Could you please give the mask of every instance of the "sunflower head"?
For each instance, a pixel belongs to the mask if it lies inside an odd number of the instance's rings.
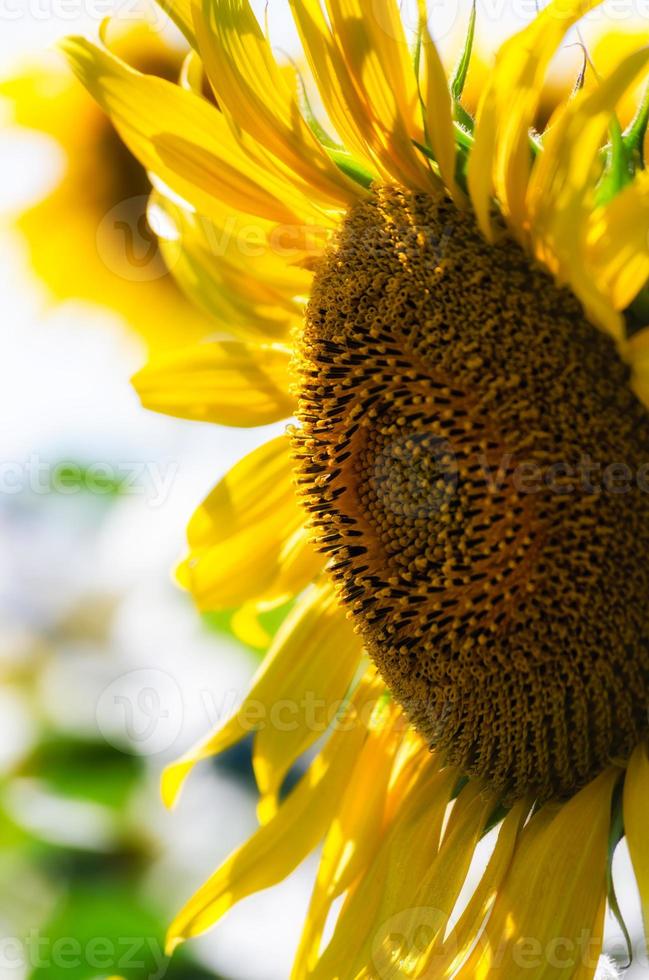
[[[448,198],[384,186],[351,210],[316,276],[300,341],[299,484],[321,550],[378,668],[420,732],[458,767],[518,796],[532,789],[542,797],[568,795],[617,757],[625,757],[646,732],[649,626],[643,610],[649,579],[644,557],[649,541],[649,500],[643,480],[649,475],[649,415],[629,388],[629,373],[610,338],[590,326],[571,292],[558,286],[505,234],[494,246],[484,242],[469,211],[458,211]]]

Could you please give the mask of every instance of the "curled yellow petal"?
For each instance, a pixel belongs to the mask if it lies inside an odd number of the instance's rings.
[[[175,416],[233,426],[247,427],[268,424],[290,416],[293,411],[293,401],[289,393],[289,352],[284,348],[273,346],[258,346],[232,341],[215,341],[196,345],[155,359],[133,377],[133,383],[145,407]]]
[[[569,284],[594,322],[620,338],[622,331],[622,321],[612,294],[616,290],[618,303],[626,281],[612,275],[612,264],[603,263],[601,282],[596,274],[597,269],[587,265],[589,258],[597,260],[596,243],[604,233],[602,223],[607,215],[617,222],[625,212],[624,204],[612,204],[592,216],[596,183],[602,171],[600,150],[617,103],[649,63],[649,46],[626,58],[593,92],[583,93],[566,106],[548,132],[544,149],[534,169],[527,199],[535,250],[538,257],[548,265],[559,279]],[[633,280],[642,264],[641,256],[647,252],[646,242],[639,254],[639,266],[633,261],[629,277]],[[592,238],[589,255],[587,241],[589,230]],[[635,235],[629,239],[634,245],[638,241]],[[637,186],[641,189],[647,185],[643,182]],[[600,249],[599,258],[602,263],[603,253]],[[626,200],[633,201],[637,193]]]
[[[200,608],[206,610],[232,609],[252,600],[278,605],[297,594],[321,572],[323,563],[310,544],[304,526],[304,516],[297,503],[292,483],[293,467],[288,439],[281,436],[264,444],[242,459],[220,482],[192,516],[188,528],[189,556],[179,570],[180,583],[190,589]]]
[[[601,910],[606,894],[606,875],[612,792],[621,772],[613,767],[600,775],[565,804],[545,804],[525,828],[508,874],[498,894],[492,913],[478,944],[459,974],[462,979],[487,980],[497,968],[505,975],[520,970],[532,980],[544,980],[556,974],[557,963],[571,976],[582,968],[594,975],[603,940]]]
[[[616,310],[624,310],[634,299],[649,279],[649,173],[640,170],[635,176],[633,181],[604,206],[596,209],[590,218],[588,224],[585,261],[600,290],[605,293]]]
[[[437,760],[430,760],[429,765],[420,772],[408,795],[402,798],[375,856],[365,873],[350,890],[341,911],[333,937],[312,972],[312,980],[329,980],[333,977],[354,976],[369,964],[374,944],[378,950],[389,936],[393,925],[400,932],[401,916],[411,908],[409,896],[437,853],[444,816],[457,774],[452,768],[439,771]]]
[[[111,118],[128,147],[146,168],[154,172],[176,193],[193,204],[204,214],[221,213],[219,201],[225,201],[232,208],[271,220],[300,225],[308,215],[321,220],[321,215],[297,189],[268,165],[264,166],[250,158],[235,139],[224,116],[206,100],[185,89],[161,79],[136,72],[106,50],[98,48],[83,38],[66,38],[60,45],[76,75]]]
[[[553,0],[529,25],[506,42],[500,49],[477,113],[474,145],[469,159],[468,176],[469,190],[479,224],[486,236],[492,238],[490,211],[492,192],[496,197],[512,229],[523,241],[527,235],[527,215],[525,199],[532,161],[529,133],[541,96],[543,80],[551,60],[566,32],[574,24],[602,0]]]
[[[313,587],[296,605],[283,622],[239,709],[207,739],[165,770],[162,783],[163,797],[167,805],[173,805],[186,777],[197,762],[223,751],[253,731],[257,732],[255,751],[255,770],[262,795],[276,795],[286,773],[297,756],[328,729],[352,679],[362,651],[360,644],[337,604],[330,585],[322,584]],[[337,671],[330,670],[332,659],[337,663]]]
[[[302,116],[295,89],[290,86],[280,69],[247,0],[197,0],[194,7],[196,31],[203,60],[219,104],[227,108],[237,126],[249,133],[302,180],[311,193],[329,206],[348,206],[363,193],[360,187],[344,175],[333,162]]]
[[[234,904],[253,892],[261,890],[281,881],[313,850],[323,836],[337,808],[354,763],[366,736],[366,729],[357,716],[372,689],[364,685],[354,698],[349,723],[343,721],[297,785],[284,802],[274,818],[264,825],[236,851],[198,891],[176,917],[168,932],[168,949],[170,953],[180,942],[207,930]]]
[[[288,771],[296,759],[324,733],[333,720],[354,677],[362,655],[362,643],[350,624],[329,583],[324,583],[311,589],[289,614],[276,636],[260,674],[257,688],[251,691],[251,697],[263,700],[270,707],[267,723],[260,727],[254,742],[253,765],[261,797],[259,808],[260,819],[265,820],[276,811],[279,790]]]
[[[649,835],[647,831],[649,806],[649,760],[647,742],[642,742],[635,750],[629,762],[625,779],[623,803],[624,824],[627,842],[640,895],[645,933],[645,938],[649,950]]]
[[[425,58],[426,77],[424,91],[426,133],[446,187],[459,207],[464,207],[466,202],[464,195],[457,185],[455,177],[456,151],[453,123],[453,107],[446,72],[436,47],[431,37],[424,17],[422,17],[421,34]],[[422,0],[421,4],[424,14],[426,5]]]
[[[345,87],[355,91],[355,97],[348,101],[350,111],[360,113],[355,123],[385,174],[411,187],[428,190],[436,185],[436,180],[426,161],[415,150],[413,139],[422,141],[423,131],[419,118],[419,98],[416,79],[399,9],[395,0],[383,0],[369,10],[363,0],[327,0],[327,8],[335,40],[341,53],[346,75]]]
[[[442,934],[443,942],[435,941],[420,959],[414,976],[424,978],[431,976],[433,970],[436,977],[451,978],[468,956],[494,903],[497,893],[510,865],[522,825],[530,809],[529,801],[521,801],[515,805],[502,822],[494,849],[479,883],[458,920],[446,937]]]

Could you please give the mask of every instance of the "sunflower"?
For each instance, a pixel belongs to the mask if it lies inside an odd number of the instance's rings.
[[[80,299],[114,309],[150,347],[174,347],[207,336],[211,328],[210,319],[183,295],[167,270],[155,235],[147,221],[146,206],[151,187],[145,171],[126,149],[107,118],[60,59],[42,58],[30,61],[23,69],[0,83],[0,95],[6,100],[14,124],[49,136],[65,155],[64,172],[50,193],[18,217],[15,225],[26,241],[31,268],[56,300]],[[131,24],[116,35],[116,49],[143,70],[170,79],[179,76],[184,55],[182,49],[167,42],[146,23]]]
[[[294,418],[291,426],[237,463],[192,517],[181,575],[203,609],[235,609],[257,639],[259,611],[292,603],[243,704],[213,735],[164,773],[163,796],[171,805],[193,765],[253,732],[260,827],[191,898],[170,928],[169,948],[211,927],[237,900],[282,880],[321,842],[323,850],[292,978],[593,977],[601,949],[606,906],[618,913],[611,871],[613,852],[626,836],[649,931],[648,738],[649,339],[649,183],[644,163],[647,100],[624,130],[615,109],[647,72],[649,47],[636,48],[597,83],[560,104],[543,134],[532,129],[544,76],[563,39],[596,1],[556,0],[499,50],[474,120],[462,102],[472,31],[455,74],[448,78],[430,35],[424,2],[411,23],[393,0],[291,0],[311,75],[288,85],[246,0],[166,1],[196,53],[189,88],[144,75],[81,38],[64,42],[71,65],[158,184],[156,202],[181,253],[173,271],[199,297],[218,295],[226,338],[157,358],[134,379],[145,405],[160,411],[245,428]],[[290,793],[283,792],[287,774],[301,758],[306,770]]]

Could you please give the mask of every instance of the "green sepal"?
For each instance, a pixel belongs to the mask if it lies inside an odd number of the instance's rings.
[[[301,111],[309,127],[320,143],[327,148],[345,149],[331,137],[324,128],[318,119],[312,107],[305,83],[301,73],[296,67],[296,74],[298,82],[298,93]]]
[[[647,84],[644,94],[633,119],[623,134],[623,142],[635,169],[645,169],[644,148],[644,143],[649,121],[649,84]]]
[[[368,190],[376,178],[360,164],[354,158],[341,144],[336,142],[324,128],[313,111],[303,78],[299,72],[297,72],[299,87],[301,107],[305,119],[311,130],[337,167],[347,176]]]
[[[607,203],[632,181],[635,168],[625,142],[618,119],[614,116],[610,125],[611,139],[610,143],[606,149],[604,171],[596,192],[596,205],[602,205]]]
[[[475,123],[473,118],[463,106],[458,101],[454,105],[454,114],[456,119],[462,126],[466,130],[470,133],[473,133]]]
[[[485,837],[492,829],[502,822],[510,811],[511,808],[506,806],[502,803],[498,803],[490,814],[487,820],[484,828],[480,837]]]
[[[357,183],[367,189],[370,189],[376,178],[367,170],[346,150],[333,147],[325,146],[326,151],[331,159],[345,175],[349,177]]]
[[[630,934],[621,912],[616,893],[613,878],[612,869],[614,854],[617,846],[624,836],[623,809],[623,793],[624,779],[622,776],[618,781],[613,792],[608,847],[606,875],[607,891],[607,896],[610,909],[618,924],[624,937],[627,948],[628,962],[624,968],[630,967],[633,960],[633,945]]]
[[[461,99],[469,69],[475,35],[476,13],[476,0],[473,0],[464,46],[462,53],[453,75],[450,86],[450,90],[454,103],[459,103]]]

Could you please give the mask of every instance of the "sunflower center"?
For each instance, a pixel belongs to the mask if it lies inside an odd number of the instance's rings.
[[[569,795],[614,759],[625,758],[648,728],[649,618],[649,417],[629,388],[628,373],[612,341],[587,323],[575,297],[558,287],[507,236],[491,247],[479,234],[471,214],[459,212],[448,200],[382,187],[348,213],[336,241],[317,271],[300,350],[300,429],[296,436],[300,483],[319,547],[329,556],[329,568],[383,678],[418,730],[454,764],[514,797],[530,790],[544,797]]]

